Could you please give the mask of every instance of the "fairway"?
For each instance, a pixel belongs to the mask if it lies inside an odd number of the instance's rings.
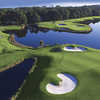
[[[20,90],[18,94],[19,94],[16,100],[41,100],[80,100],[99,100],[100,98],[99,94],[100,90],[100,84],[99,86],[100,80],[99,81],[100,73],[100,60],[100,52],[90,49],[88,51],[80,52],[67,52],[65,51],[57,53],[50,52],[51,47],[46,47],[48,48],[38,50],[34,53],[38,55],[38,63],[36,68],[35,68],[34,72],[30,74],[25,83],[22,89]],[[51,82],[57,84],[59,84],[60,79],[55,76],[59,73],[62,73],[60,72],[68,73],[74,76],[78,80],[78,84],[76,88],[72,92],[64,94],[65,95],[53,95],[48,93],[45,88],[47,84]],[[60,46],[61,48],[64,46]]]

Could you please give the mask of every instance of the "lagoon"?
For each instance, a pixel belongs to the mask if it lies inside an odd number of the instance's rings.
[[[26,59],[22,62],[20,64],[16,65],[12,68],[11,68],[8,70],[1,72],[0,73],[0,100],[10,100],[13,95],[15,95],[18,90],[21,86],[27,76],[29,71],[32,67],[34,63],[34,61],[31,57],[30,59]]]
[[[100,44],[99,46],[100,40],[100,27],[99,29],[100,25],[100,22],[94,24],[93,23],[89,24],[92,28],[92,32],[88,33],[76,33],[66,32],[62,32],[50,30],[39,30],[33,27],[33,31],[31,28],[28,28],[25,34],[26,35],[20,36],[17,35],[19,34],[15,34],[15,40],[19,43],[29,46],[35,47],[36,48],[40,46],[40,41],[42,40],[44,41],[44,45],[46,46],[49,45],[49,46],[57,44],[75,44],[82,45],[93,48],[98,49],[100,49]]]

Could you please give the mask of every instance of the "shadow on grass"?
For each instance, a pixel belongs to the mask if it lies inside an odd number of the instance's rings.
[[[76,92],[78,93],[76,94],[74,95],[77,95],[77,100],[99,100],[100,98],[100,84],[99,86],[100,82],[100,71],[95,69],[96,68],[92,69],[89,69],[86,71],[80,73],[80,77],[82,78],[79,78],[79,85]]]
[[[33,72],[33,73],[30,74],[25,83],[21,91],[20,92],[20,93],[16,100],[34,100],[32,99],[37,100],[41,100],[39,99],[44,100],[43,96],[47,94],[44,94],[40,89],[40,84],[43,80],[46,74],[46,72],[44,72],[44,68],[45,69],[49,67],[52,60],[50,57],[46,56],[39,56],[38,58],[38,62],[37,66]]]

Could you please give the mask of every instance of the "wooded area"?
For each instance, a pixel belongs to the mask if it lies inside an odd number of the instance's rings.
[[[64,20],[72,18],[78,18],[82,17],[95,16],[100,16],[100,5],[92,5],[94,6],[90,6],[76,7],[62,7],[58,6],[50,8],[51,7],[31,7],[15,8],[6,8],[0,9],[0,25],[14,25],[29,24],[33,24],[37,22],[44,21],[49,21]]]

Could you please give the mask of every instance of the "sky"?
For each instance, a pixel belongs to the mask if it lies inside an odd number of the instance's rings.
[[[0,0],[0,8],[11,8],[20,7],[24,7],[39,6],[54,6],[58,5],[63,6],[76,6],[91,5],[100,4],[100,0]]]

